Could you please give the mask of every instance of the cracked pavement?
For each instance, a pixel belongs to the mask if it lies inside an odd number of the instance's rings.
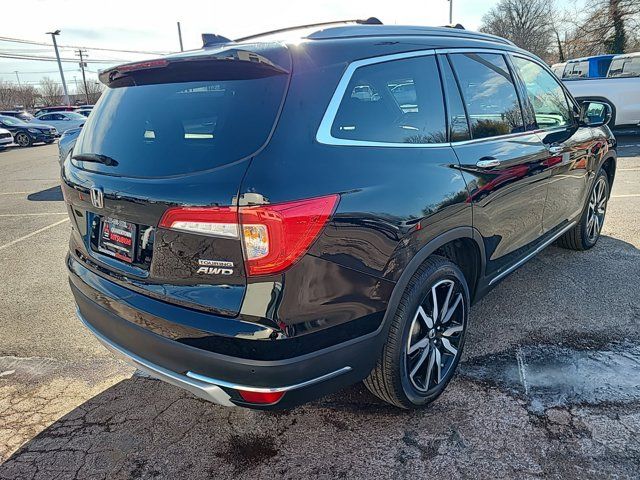
[[[0,209],[0,219],[0,382],[0,479],[271,478],[394,478],[438,476],[445,478],[638,478],[640,463],[640,137],[621,137],[617,179],[600,243],[590,252],[572,252],[552,247],[521,268],[472,309],[471,325],[460,370],[441,398],[426,410],[405,412],[384,405],[359,385],[290,411],[273,413],[215,406],[167,384],[134,373],[133,369],[113,358],[76,320],[63,262],[69,227],[60,213],[65,211],[61,197],[56,196],[57,162],[55,145],[1,152]],[[46,229],[7,247],[2,247],[39,229]],[[21,222],[19,215],[26,212],[39,213]]]

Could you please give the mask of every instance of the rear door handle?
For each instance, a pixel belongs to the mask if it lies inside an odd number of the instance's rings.
[[[493,157],[483,157],[483,158],[478,161],[477,160],[476,166],[480,168],[492,168],[500,166],[501,162],[497,159]]]

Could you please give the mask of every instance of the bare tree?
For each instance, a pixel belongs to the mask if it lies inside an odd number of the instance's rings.
[[[581,14],[575,15],[573,21],[567,22],[573,26],[568,33],[564,49],[572,53],[568,56],[576,57],[608,53],[624,53],[637,50],[640,43],[640,37],[638,33],[640,26],[640,0],[591,0]]]
[[[18,88],[17,92],[18,104],[26,109],[32,109],[37,104],[41,97],[39,93],[35,87],[31,85],[23,85]]]
[[[100,82],[88,80],[86,84],[86,91],[84,87],[84,84],[80,84],[78,92],[84,99],[88,99],[89,104],[95,104],[100,97],[103,90],[103,86]]]
[[[512,41],[517,45],[530,51],[545,59],[549,56],[554,42],[553,35],[554,30],[552,21],[554,16],[554,7],[553,0],[501,0],[483,16],[480,31],[497,35]]]
[[[0,108],[5,109],[11,109],[16,105],[17,101],[17,85],[0,79]]]
[[[56,82],[49,77],[43,77],[40,82],[40,92],[44,106],[58,105],[62,103],[63,97],[63,90],[60,84]]]

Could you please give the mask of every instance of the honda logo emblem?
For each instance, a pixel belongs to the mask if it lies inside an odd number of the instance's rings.
[[[103,191],[101,187],[92,187],[90,191],[91,201],[92,205],[96,208],[103,208],[104,206],[104,195]]]

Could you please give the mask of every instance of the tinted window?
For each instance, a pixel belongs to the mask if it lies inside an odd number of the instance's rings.
[[[25,122],[17,118],[11,117],[2,117],[1,121],[6,125],[15,126],[23,125],[26,123]]]
[[[381,63],[360,67],[355,71],[345,92],[331,129],[332,136],[336,138],[365,141],[395,143],[437,143],[446,142],[444,105],[438,69],[434,56],[427,56]]]
[[[498,54],[480,54],[471,53],[449,55],[459,81],[471,125],[473,138],[483,138],[508,134],[524,130],[521,110],[514,83],[503,56]]]
[[[442,57],[441,65],[442,77],[447,101],[449,117],[449,135],[450,141],[462,141],[470,139],[470,134],[467,119],[459,89],[454,75],[448,60],[446,57]]]
[[[564,78],[587,78],[589,73],[589,61],[581,61],[579,62],[568,63],[564,73]]]
[[[640,76],[640,57],[629,57],[627,58],[622,58],[613,60],[610,66],[608,76],[611,77],[636,76]]]
[[[81,168],[124,175],[147,177],[173,175],[209,169],[241,159],[255,152],[266,140],[274,124],[287,81],[285,73],[251,80],[228,80],[154,84],[113,88],[107,88],[88,118],[73,153],[98,153],[114,158],[118,163],[117,167],[85,162]]]
[[[525,83],[528,98],[533,108],[537,125],[540,128],[552,128],[565,126],[571,124],[571,116],[569,106],[564,91],[558,83],[549,72],[536,63],[523,58],[513,56],[513,63],[518,73]]]
[[[74,112],[68,112],[63,115],[59,115],[63,118],[68,118],[71,120],[85,120],[85,117],[82,115],[78,113]]]
[[[41,120],[54,120],[53,115],[45,114],[47,115],[42,115],[38,117]]]

